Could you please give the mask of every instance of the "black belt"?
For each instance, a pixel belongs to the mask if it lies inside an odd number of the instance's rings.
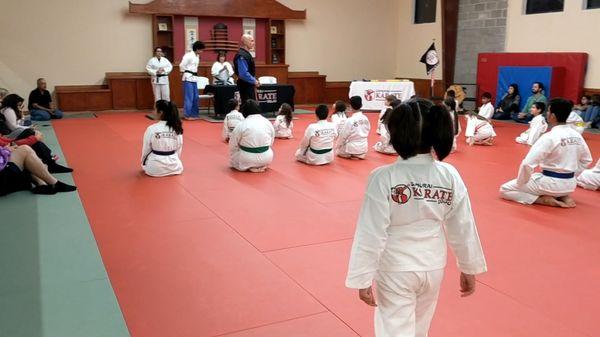
[[[152,153],[156,155],[164,156],[168,156],[172,155],[176,153],[176,151],[160,151],[152,150],[151,152],[146,155],[143,161],[143,165],[146,165],[147,160],[150,154]]]
[[[156,74],[156,77],[162,77],[169,76],[167,74]]]
[[[318,150],[311,147],[310,146],[310,151],[316,154],[324,154],[328,153],[332,151],[332,148],[324,149],[318,149]]]
[[[193,72],[188,70],[186,70],[183,72],[191,74],[195,76],[199,75],[196,73],[198,72]]]
[[[548,170],[543,170],[542,173],[544,175],[550,177],[562,179],[569,179],[574,178],[575,174],[575,173],[572,172],[568,173],[561,173]]]

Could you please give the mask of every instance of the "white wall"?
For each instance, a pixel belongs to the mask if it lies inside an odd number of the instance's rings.
[[[396,76],[411,78],[429,78],[426,73],[424,64],[419,62],[422,55],[429,47],[433,39],[435,40],[436,49],[440,58],[440,65],[435,71],[435,79],[442,79],[443,65],[441,61],[442,55],[442,36],[441,13],[441,0],[437,0],[436,19],[435,23],[423,24],[414,24],[414,0],[398,0],[401,4],[400,10],[398,11],[396,48],[397,52],[396,69]]]
[[[585,52],[589,53],[588,68],[585,84],[585,88],[600,88],[600,44],[598,40],[600,33],[600,9],[588,10],[583,9],[583,0],[566,0],[563,12],[531,15],[524,15],[523,0],[509,0],[507,19],[507,29],[506,52],[539,52],[554,51]]]
[[[45,76],[51,89],[56,85],[85,85],[102,83],[106,71],[143,71],[145,64],[152,53],[151,16],[142,15],[128,15],[128,0],[2,0],[0,27],[1,42],[0,53],[0,86],[27,98],[29,91],[35,88],[37,78]]]

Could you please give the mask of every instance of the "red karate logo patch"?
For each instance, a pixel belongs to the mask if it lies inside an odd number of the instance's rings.
[[[375,95],[375,91],[371,89],[369,89],[365,91],[364,97],[367,101],[371,101],[373,100]]]
[[[407,203],[410,199],[412,195],[412,192],[408,185],[401,184],[395,186],[391,188],[391,197],[393,201],[401,205]]]

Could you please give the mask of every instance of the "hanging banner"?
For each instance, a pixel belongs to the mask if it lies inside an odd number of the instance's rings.
[[[198,40],[198,17],[184,17],[184,21],[185,43],[185,48],[186,52],[191,51],[193,43]]]
[[[250,35],[255,39],[255,43],[257,43],[256,38],[256,32],[255,34],[256,28],[256,20],[251,18],[244,18],[243,21],[243,30],[244,34],[246,34]],[[250,51],[250,52],[253,57],[257,57],[256,56],[255,50]],[[256,50],[256,45],[255,48]]]

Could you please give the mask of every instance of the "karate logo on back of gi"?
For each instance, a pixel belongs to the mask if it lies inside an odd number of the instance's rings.
[[[410,200],[412,196],[412,192],[409,186],[408,186],[404,184],[400,184],[391,188],[391,197],[393,201],[401,205],[406,203]]]

